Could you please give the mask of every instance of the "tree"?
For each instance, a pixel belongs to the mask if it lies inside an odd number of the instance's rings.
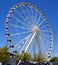
[[[21,53],[22,54],[16,55],[15,59],[16,58],[18,62],[19,60],[26,61],[30,61],[31,55],[27,53],[23,50]]]
[[[15,57],[17,61],[17,62],[21,60],[21,54],[17,54]]]
[[[38,57],[37,56],[37,55],[34,51],[34,55],[31,59],[31,61],[36,62]]]
[[[23,50],[21,53],[21,54],[16,55],[15,58],[18,60],[16,61],[22,60],[23,61],[27,61],[40,62],[45,62],[46,60],[43,56],[41,52],[37,53],[39,54],[36,53],[35,52],[33,57],[30,57],[32,56]]]
[[[0,48],[0,62],[4,63],[5,62],[7,61],[10,56],[8,52],[7,53],[8,49],[6,46],[2,48]]]
[[[58,62],[58,57],[53,57],[53,59],[52,57],[50,61],[53,62]]]
[[[31,61],[36,62],[45,62],[46,60],[43,56],[43,55],[40,51],[37,55],[37,53],[34,53],[34,56]]]
[[[37,61],[40,62],[45,62],[46,60],[43,55],[42,52],[39,52],[38,56],[37,54]]]

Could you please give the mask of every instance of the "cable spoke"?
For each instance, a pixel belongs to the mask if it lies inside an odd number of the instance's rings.
[[[30,37],[28,37],[28,38],[21,49],[20,52],[21,53],[24,48],[29,40]]]
[[[21,13],[23,13],[27,10],[24,10],[21,12],[17,10],[15,12],[21,17],[23,18],[21,19],[25,19],[25,16]]]
[[[38,25],[40,21],[41,16],[40,14],[37,22],[36,25]]]
[[[21,44],[19,44],[25,40],[25,37],[23,40],[19,41],[20,42],[16,44],[15,47],[19,46],[20,48],[21,46]]]
[[[38,37],[36,35],[36,39],[35,37],[39,50],[40,53],[41,51],[40,45],[38,41]]]
[[[30,16],[30,12],[28,7],[27,10],[28,16]]]
[[[35,42],[34,38],[32,44],[33,52],[36,52],[35,45],[34,40]]]
[[[12,13],[11,17],[17,21],[15,22],[18,22],[22,24],[27,27],[28,27],[25,22],[25,20],[23,23],[22,19],[16,18]]]
[[[45,44],[45,47],[48,51],[49,43],[49,39],[44,36],[43,40]]]
[[[35,19],[37,22],[37,11],[35,14]]]
[[[29,29],[22,26],[17,25],[10,23],[8,24],[10,25],[17,28],[28,30]]]
[[[28,15],[25,21],[27,20],[27,21],[29,21],[28,23],[28,25],[30,25],[32,20],[34,19],[33,9],[32,8],[30,8],[30,12],[29,12],[29,9],[27,9],[28,12],[27,13],[28,13]],[[31,12],[31,15],[30,15]],[[30,20],[30,21],[29,21]]]
[[[25,37],[25,38],[20,41],[18,41],[20,42],[16,44],[15,47],[19,46],[20,43],[28,39],[31,34],[29,34],[29,35]]]
[[[34,13],[33,20],[34,24],[36,24],[37,20],[37,13],[38,12]]]
[[[49,34],[47,33],[42,33],[39,35],[43,38],[43,42],[46,43],[47,43],[46,45],[45,43],[46,47],[46,49],[48,45],[49,39]]]
[[[24,19],[25,22],[26,20],[26,16],[22,13],[28,12],[28,10],[24,10],[21,12],[20,13],[17,9],[16,12],[22,19]]]
[[[24,9],[25,11],[25,20],[26,18],[26,17],[30,16],[29,9],[30,8],[26,8]]]
[[[39,25],[38,27],[40,27],[43,23],[45,20],[44,18]]]
[[[10,36],[22,35],[23,34],[30,33],[30,31],[26,31],[28,32],[23,32],[12,34]]]
[[[32,41],[36,33],[36,31],[31,38],[25,50],[25,52],[26,52]]]
[[[28,10],[24,9],[20,11],[16,10],[17,12],[16,11],[17,15],[19,12],[19,15],[21,15],[25,18],[27,17],[22,13],[28,12]]]
[[[34,16],[32,7],[30,11],[32,12],[30,12],[32,17],[33,16]]]
[[[45,30],[38,30],[41,32],[49,32],[51,31]]]
[[[28,13],[25,13],[29,11],[28,10],[23,8],[22,7],[20,14],[21,12],[21,16],[22,14],[26,19],[26,14]],[[25,15],[24,16],[24,14],[25,14]]]
[[[42,29],[46,27],[46,25],[45,25],[38,28]]]
[[[32,16],[28,18],[28,20],[29,22],[28,23],[30,25],[32,24],[32,20],[35,18]],[[30,20],[30,21],[29,20]],[[34,22],[34,21],[33,22]],[[33,23],[34,24],[34,23]]]
[[[25,41],[21,42],[21,45],[17,47],[17,49],[22,48],[22,47],[26,41],[24,40]]]
[[[48,39],[48,35],[43,33],[42,32],[43,38],[44,36],[47,40]]]
[[[39,34],[39,37],[40,41],[45,53],[45,54],[47,58],[47,55],[45,47],[42,40],[41,36]]]

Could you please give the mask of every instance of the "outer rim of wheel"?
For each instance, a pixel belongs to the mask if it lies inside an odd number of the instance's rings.
[[[12,41],[10,37],[10,34],[8,30],[8,26],[9,22],[8,23],[10,16],[15,9],[22,6],[27,6],[32,8],[37,11],[41,16],[42,14],[42,16],[45,20],[45,22],[49,31],[50,39],[50,45],[48,53],[48,58],[52,57],[51,56],[52,49],[53,45],[53,36],[52,31],[48,22],[48,21],[45,16],[40,9],[39,9],[35,6],[30,3],[26,2],[21,2],[23,3],[20,3],[12,7],[9,11],[6,17],[6,23],[5,27],[7,39],[7,43],[12,43]]]

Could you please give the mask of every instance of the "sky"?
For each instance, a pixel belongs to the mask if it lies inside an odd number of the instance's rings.
[[[50,25],[53,32],[53,51],[52,55],[55,56],[57,56],[58,54],[58,0],[0,0],[0,47],[3,47],[7,42],[6,36],[5,33],[5,23],[6,19],[5,21],[6,17],[6,16],[11,7],[12,7],[18,3],[23,2],[29,2],[33,4],[42,10],[44,14],[45,14],[47,19],[48,19]]]

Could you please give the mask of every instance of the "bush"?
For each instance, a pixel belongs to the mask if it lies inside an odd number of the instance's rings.
[[[5,62],[7,61],[10,56],[11,55],[7,52],[8,50],[9,49],[5,46],[6,47],[0,48],[0,62],[4,63]]]
[[[57,62],[58,64],[58,57],[53,57],[53,59],[52,57],[50,61],[53,62]]]

